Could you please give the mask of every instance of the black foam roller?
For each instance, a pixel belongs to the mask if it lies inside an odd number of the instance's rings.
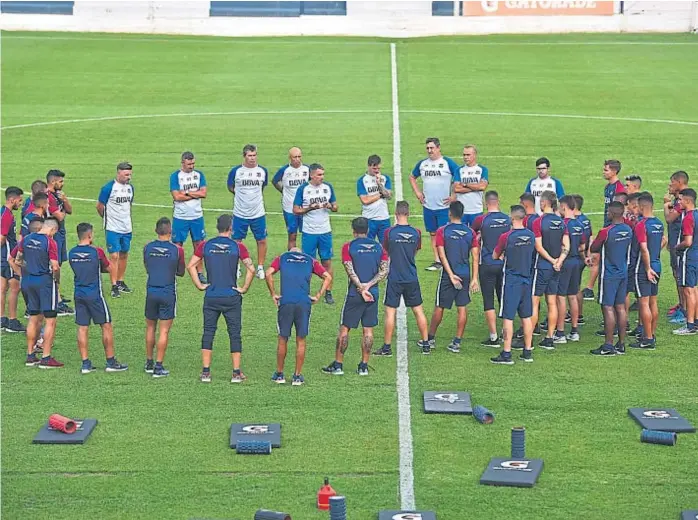
[[[255,512],[254,520],[292,520],[290,515],[287,513],[271,511],[271,510],[260,509]]]

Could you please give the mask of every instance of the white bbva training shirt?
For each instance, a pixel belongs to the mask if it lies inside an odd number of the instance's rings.
[[[295,168],[289,164],[283,166],[277,171],[272,180],[273,184],[281,183],[282,187],[282,207],[284,212],[289,213],[293,213],[293,206],[296,193],[299,187],[309,180],[309,167],[303,163],[299,168]]]
[[[239,165],[232,168],[228,177],[228,186],[234,186],[235,191],[234,200],[233,215],[237,217],[248,219],[252,219],[261,217],[265,215],[265,210],[263,196],[263,190],[268,182],[268,173],[265,167],[259,166],[249,168],[243,165]]]
[[[170,179],[170,191],[182,191],[184,192],[197,191],[201,188],[207,186],[205,177],[202,171],[194,170],[189,173],[179,170],[172,173]],[[173,218],[184,220],[195,220],[203,217],[202,201],[198,198],[182,201],[173,201],[174,210],[173,213]]]
[[[472,166],[463,165],[459,169],[458,181],[465,184],[475,184],[484,180],[489,181],[488,172],[488,168],[480,164],[476,164]],[[457,200],[463,204],[464,208],[464,214],[475,214],[483,212],[483,191],[463,193],[457,193]]]
[[[387,202],[385,198],[381,198],[376,201],[367,205],[362,203],[362,216],[370,220],[385,220],[390,218]],[[374,195],[379,193],[378,185],[376,177],[367,173],[358,179],[357,184],[357,196],[368,195]],[[392,182],[389,176],[380,174],[384,179],[384,187],[388,190],[392,190]]]
[[[297,189],[294,205],[306,208],[315,203],[323,204],[328,203],[334,203],[336,200],[334,191],[331,184],[324,182],[316,186],[306,182]],[[331,233],[330,215],[331,211],[326,208],[311,210],[303,215],[302,228],[302,233],[307,234],[320,234]]]
[[[451,159],[447,157],[442,157],[437,160],[432,160],[428,158],[419,161],[415,166],[412,172],[412,176],[416,178],[422,177],[423,183],[422,189],[425,199],[424,207],[431,210],[448,209],[448,203],[442,202],[451,195],[451,188],[453,181],[458,179],[459,171],[458,165]]]
[[[525,193],[531,193],[535,198],[535,209],[536,213],[541,214],[542,212],[540,208],[540,197],[544,191],[552,191],[556,193],[558,199],[566,194],[560,181],[553,177],[549,176],[542,179],[538,176],[531,179],[526,186]]]
[[[124,184],[111,180],[101,189],[98,199],[105,207],[103,220],[105,230],[122,234],[132,233],[131,207],[133,202],[134,194],[134,188],[130,183]]]

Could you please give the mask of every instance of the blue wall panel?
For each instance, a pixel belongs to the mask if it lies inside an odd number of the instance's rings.
[[[0,12],[8,14],[46,14],[73,15],[73,11],[74,1],[2,1],[0,4]]]

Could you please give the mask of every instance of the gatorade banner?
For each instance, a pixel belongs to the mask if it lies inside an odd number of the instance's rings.
[[[562,1],[507,1],[484,0],[480,1],[463,1],[463,16],[470,16],[600,16],[609,16],[614,14],[614,1],[586,1],[582,0]]]

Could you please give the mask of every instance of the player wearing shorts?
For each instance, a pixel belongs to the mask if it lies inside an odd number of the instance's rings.
[[[632,248],[639,250],[636,256],[637,260],[634,266],[634,288],[639,306],[639,316],[642,333],[637,342],[630,345],[631,348],[653,350],[656,346],[656,330],[658,322],[659,313],[657,300],[659,279],[661,274],[661,261],[660,254],[667,241],[664,235],[664,224],[654,216],[654,201],[651,193],[645,192],[640,194],[638,202],[641,217],[634,229]]]
[[[133,292],[124,282],[132,236],[132,224],[131,211],[134,198],[134,188],[131,183],[133,166],[129,163],[123,162],[117,165],[115,178],[107,183],[100,191],[96,208],[98,213],[103,219],[107,246],[110,262],[112,266],[110,274],[111,282],[111,297],[117,298],[123,293],[129,293]]]
[[[608,216],[612,224],[600,230],[590,248],[591,252],[600,254],[599,294],[599,302],[602,306],[604,320],[605,342],[602,346],[591,351],[592,355],[607,356],[612,356],[625,353],[625,341],[627,322],[627,314],[625,306],[627,291],[628,265],[627,261],[632,238],[632,230],[623,220],[624,207],[622,203],[616,201],[609,203]],[[616,327],[619,335],[619,341],[614,345],[613,340]]]
[[[459,201],[454,201],[449,208],[449,223],[437,230],[436,240],[438,252],[443,267],[437,289],[435,306],[430,322],[428,339],[433,348],[437,330],[442,321],[445,308],[450,310],[455,302],[457,310],[456,333],[447,348],[454,353],[460,353],[461,342],[467,321],[467,306],[470,302],[470,292],[479,292],[478,273],[479,246],[474,234],[469,226],[463,222],[463,204]]]
[[[427,319],[424,313],[422,305],[423,301],[414,258],[421,247],[421,231],[409,225],[409,204],[405,201],[398,201],[395,210],[396,224],[387,230],[384,236],[383,247],[389,257],[389,269],[384,301],[385,313],[384,345],[379,349],[374,351],[374,355],[387,356],[392,356],[391,342],[395,327],[396,313],[401,301],[404,300],[404,305],[412,309],[421,338],[417,344],[423,354],[430,354],[431,346],[428,340]]]
[[[374,342],[373,329],[378,323],[378,303],[379,295],[378,284],[388,275],[388,256],[382,246],[369,237],[370,221],[363,216],[352,220],[354,240],[343,245],[342,252],[342,261],[349,280],[346,298],[342,310],[336,348],[335,359],[331,364],[321,370],[325,373],[335,375],[343,375],[344,356],[349,344],[349,334],[351,329],[356,329],[361,325],[363,329],[362,342],[362,357],[357,369],[358,376],[368,376],[368,363]]]
[[[295,215],[302,216],[302,251],[313,258],[319,257],[322,265],[333,277],[332,260],[333,256],[332,237],[332,232],[330,220],[330,213],[339,211],[332,185],[324,181],[325,168],[316,162],[309,166],[310,181],[298,187],[294,201],[293,211]],[[325,303],[331,305],[335,303],[331,290],[332,284],[331,279],[324,298]]]
[[[59,224],[59,230],[54,237],[58,248],[59,263],[60,265],[67,260],[67,240],[65,224],[65,220],[66,216],[72,214],[72,206],[69,200],[63,193],[65,173],[56,169],[52,169],[46,174],[47,192],[49,203],[49,215],[57,220]],[[67,305],[67,301],[60,292],[60,270],[57,274],[56,282],[59,292],[58,316],[74,315],[74,310]]]
[[[233,239],[240,242],[245,239],[250,228],[257,243],[258,262],[256,274],[257,278],[265,279],[264,264],[267,251],[267,232],[266,213],[264,204],[263,191],[268,182],[268,170],[258,164],[257,147],[252,144],[247,144],[242,149],[243,163],[232,168],[229,173],[227,182],[228,190],[234,194],[233,221]]]
[[[574,216],[583,226],[585,238],[585,249],[580,274],[580,281],[583,273],[588,264],[591,264],[591,256],[589,250],[589,248],[592,242],[593,230],[591,220],[582,211],[584,199],[580,194],[574,194],[575,204]],[[578,325],[585,325],[585,320],[583,314],[583,301],[584,303],[583,291],[580,290],[577,296],[579,312],[578,321]],[[568,321],[567,315],[564,320]],[[582,287],[580,282],[580,289]],[[569,319],[571,322],[571,315]]]
[[[677,335],[698,335],[698,325],[696,321],[698,314],[698,216],[698,210],[696,210],[696,191],[688,187],[679,193],[679,203],[682,209],[681,232],[681,241],[677,246],[677,267],[679,284],[683,291],[686,304],[686,325],[672,332]]]
[[[385,230],[390,227],[390,216],[387,201],[392,198],[392,182],[390,177],[381,173],[381,158],[377,155],[372,155],[368,157],[366,173],[357,180],[357,193],[362,204],[362,216],[369,220],[368,238],[379,241],[384,236]]]
[[[206,238],[205,225],[203,214],[202,201],[207,195],[207,183],[204,173],[195,169],[195,155],[188,151],[181,155],[181,168],[170,175],[170,189],[173,200],[173,219],[171,224],[172,242],[177,245],[182,246],[190,235],[194,250]],[[206,283],[203,273],[199,270],[199,277],[202,283]],[[202,264],[198,268],[203,269]]]
[[[681,217],[682,213],[679,201],[679,193],[688,187],[689,175],[683,171],[677,171],[670,177],[670,181],[668,187],[668,193],[665,195],[663,209],[668,231],[668,248],[670,255],[672,273],[677,287],[678,301],[677,305],[669,309],[668,315],[672,323],[685,323],[685,303],[683,297],[683,292],[678,284],[678,263],[676,249],[677,244],[681,241]]]
[[[9,263],[10,253],[17,244],[16,223],[13,212],[21,207],[23,191],[19,187],[11,186],[5,190],[5,203],[0,210],[1,231],[0,236],[0,263],[1,267],[0,274],[0,330],[12,333],[26,332],[26,327],[17,319],[17,308],[20,285],[19,275],[13,271]],[[9,312],[9,318],[6,312],[6,301]]]
[[[511,207],[510,215],[512,228],[500,236],[492,253],[493,259],[498,260],[504,259],[504,280],[500,305],[500,314],[503,326],[503,349],[497,357],[491,358],[491,362],[495,364],[514,365],[511,353],[513,334],[513,321],[517,312],[522,322],[524,349],[519,358],[525,362],[532,362],[532,348],[533,326],[531,319],[533,311],[532,270],[535,236],[533,232],[525,228],[523,222],[525,211],[519,204]]]
[[[217,328],[218,319],[222,314],[225,319],[229,338],[233,370],[231,383],[241,383],[247,378],[240,369],[242,345],[241,335],[242,315],[242,295],[247,292],[255,276],[255,269],[246,247],[232,238],[233,218],[229,215],[220,215],[217,220],[217,236],[200,244],[187,265],[187,269],[197,289],[205,292],[203,308],[202,360],[203,368],[200,378],[201,383],[211,383],[210,367],[211,363],[213,343]],[[237,272],[239,261],[245,266],[245,281],[242,287],[237,287]],[[207,284],[202,284],[198,277],[197,265],[203,261],[205,265]]]
[[[277,367],[271,378],[276,384],[282,384],[286,382],[284,375],[284,366],[288,348],[288,341],[294,327],[296,334],[296,359],[295,368],[292,378],[292,386],[299,386],[304,384],[304,377],[302,372],[306,351],[306,339],[309,333],[309,328],[312,305],[321,299],[331,281],[331,276],[317,260],[296,248],[292,249],[275,258],[266,272],[266,282],[272,298],[277,307],[277,328],[278,332],[277,355]],[[315,296],[310,296],[310,285],[313,273],[324,280],[320,290]],[[280,272],[280,294],[276,293],[273,276],[276,272]]]
[[[78,348],[82,361],[81,374],[87,374],[96,370],[88,356],[89,334],[90,323],[101,326],[102,339],[106,360],[105,372],[120,372],[128,370],[127,364],[119,363],[114,354],[114,340],[111,314],[102,292],[101,273],[109,273],[111,266],[103,249],[93,245],[93,226],[88,223],[80,223],[77,227],[78,245],[71,249],[68,255],[68,261],[74,274],[75,322],[78,326],[77,339]]]
[[[439,271],[441,267],[436,246],[435,237],[437,229],[448,222],[448,206],[455,198],[453,191],[453,182],[459,178],[459,166],[450,158],[441,155],[440,140],[436,137],[428,137],[425,142],[428,157],[418,162],[415,166],[409,179],[413,191],[423,208],[423,216],[426,231],[431,234],[431,243],[434,261],[426,270],[431,271]],[[418,177],[422,179],[422,189],[420,190],[417,181]]]
[[[463,155],[464,165],[459,168],[453,187],[458,201],[462,203],[464,208],[463,223],[471,227],[475,219],[483,213],[483,194],[489,183],[488,168],[482,165],[477,162],[477,156],[478,152],[476,146],[471,144],[465,144],[463,151]]]
[[[474,222],[472,228],[478,235],[480,248],[479,271],[479,279],[483,302],[485,318],[490,336],[480,343],[484,346],[499,348],[501,341],[497,332],[495,305],[495,295],[501,303],[501,291],[503,279],[503,260],[492,258],[492,253],[498,242],[500,236],[511,229],[511,221],[510,216],[500,211],[498,192],[492,190],[485,193],[485,202],[487,209],[487,213],[477,218]]]
[[[286,225],[288,237],[288,250],[296,247],[297,239],[297,233],[301,231],[301,217],[293,213],[293,207],[296,193],[299,187],[309,181],[309,167],[302,162],[302,150],[296,146],[289,149],[288,155],[289,163],[283,166],[277,171],[272,180],[272,184],[282,195],[282,205],[284,220]]]
[[[26,366],[38,366],[43,369],[60,368],[64,365],[51,356],[56,326],[58,295],[53,273],[59,270],[57,247],[53,237],[58,230],[58,223],[52,218],[45,220],[39,232],[29,234],[20,241],[10,255],[10,265],[15,272],[21,273],[21,287],[26,303],[27,311],[30,316],[26,334],[27,340],[27,353]],[[40,361],[34,352],[43,318],[45,320],[43,348],[43,355]]]
[[[543,211],[541,207],[541,194],[547,191],[551,191],[555,194],[557,198],[563,197],[565,193],[561,182],[550,175],[550,163],[549,159],[545,157],[540,157],[535,164],[537,177],[530,179],[524,191],[535,196],[535,212],[540,215]]]
[[[177,296],[176,277],[184,277],[185,269],[184,251],[181,245],[172,242],[173,225],[168,218],[164,217],[157,221],[155,229],[158,238],[150,242],[144,247],[143,258],[145,269],[148,275],[145,307],[146,333],[145,337],[146,349],[146,355],[145,372],[152,374],[153,378],[160,378],[169,376],[169,371],[164,368],[163,363],[168,344],[169,334],[176,314]],[[200,282],[205,279],[197,265],[197,276]],[[153,355],[156,345],[158,350],[154,361]],[[156,331],[159,323],[159,333],[156,343]]]

